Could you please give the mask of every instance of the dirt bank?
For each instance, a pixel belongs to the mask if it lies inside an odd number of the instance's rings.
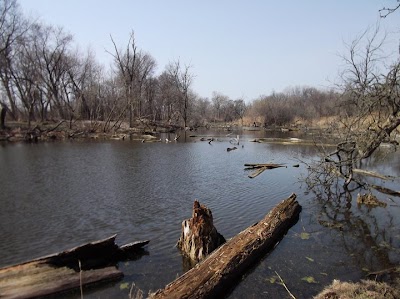
[[[150,126],[148,125],[138,124],[131,129],[127,124],[123,123],[108,130],[104,130],[104,125],[101,123],[94,124],[88,121],[79,121],[73,123],[72,125],[65,121],[50,121],[43,123],[33,123],[29,126],[24,122],[8,122],[6,128],[0,131],[0,141],[7,142],[34,142],[58,140],[79,139],[107,140],[108,139],[123,140],[158,141],[160,132],[174,132],[179,128],[175,126],[159,124]]]

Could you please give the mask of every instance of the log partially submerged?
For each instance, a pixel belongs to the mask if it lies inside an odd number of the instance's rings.
[[[269,168],[266,167],[262,167],[260,168],[259,168],[255,171],[247,176],[250,178],[254,178],[256,177],[262,173]]]
[[[279,168],[281,167],[285,167],[285,165],[283,164],[276,164],[269,163],[265,164],[244,164],[245,168],[246,166],[245,170],[251,170],[256,169],[256,171],[247,176],[250,178],[254,178],[259,175],[266,170],[271,169]]]
[[[380,174],[375,172],[362,169],[358,169],[354,168],[353,171],[355,173],[361,174],[362,175],[374,177],[379,178],[383,180],[387,180],[392,179],[392,177]]]
[[[262,220],[238,234],[221,246],[204,260],[161,290],[159,290],[150,297],[154,298],[220,298],[229,291],[246,271],[250,267],[272,249],[283,237],[292,225],[298,221],[301,207],[296,200],[296,195],[292,194],[289,198],[285,199],[269,212]]]
[[[0,298],[31,298],[44,296],[79,288],[90,284],[121,279],[124,274],[116,268],[116,263],[121,260],[138,258],[146,253],[142,247],[149,243],[149,241],[141,241],[132,243],[119,247],[115,243],[116,234],[105,239],[85,244],[60,253],[50,255],[27,262],[16,265],[3,268],[0,269]]]
[[[266,164],[254,163],[248,163],[243,165],[248,168],[245,169],[252,169],[261,168],[265,167],[270,169],[282,167],[285,167],[285,165],[283,164],[265,163]]]
[[[400,197],[400,191],[396,191],[388,188],[376,185],[370,184],[369,186],[382,193],[394,196]]]

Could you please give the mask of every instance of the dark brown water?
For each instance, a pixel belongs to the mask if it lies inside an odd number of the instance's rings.
[[[276,248],[250,271],[230,294],[230,298],[285,298],[289,295],[276,280],[276,271],[297,298],[308,298],[317,293],[334,279],[353,280],[364,278],[367,272],[388,268],[400,262],[400,199],[384,195],[379,197],[390,205],[386,208],[367,209],[356,205],[355,200],[325,200],[318,191],[310,192],[299,178],[307,172],[303,163],[298,169],[291,166],[315,158],[315,150],[312,146],[257,143],[248,142],[254,135],[241,135],[241,142],[236,151],[227,152],[226,148],[232,146],[226,133],[219,133],[219,139],[210,145],[195,138],[187,138],[188,142],[168,143],[140,143],[127,141],[8,144],[0,146],[0,267],[17,263],[66,249],[117,233],[117,242],[121,245],[135,240],[150,239],[146,254],[138,260],[120,263],[119,267],[125,274],[123,281],[86,290],[85,298],[128,298],[128,290],[125,283],[135,283],[145,294],[163,287],[183,272],[182,258],[175,246],[180,234],[180,222],[190,216],[193,200],[197,199],[212,209],[216,227],[226,238],[230,238],[263,217],[276,204],[294,192],[303,208],[300,219]],[[368,167],[395,176],[400,176],[400,160],[398,154],[389,154],[370,161]],[[268,171],[253,179],[247,177],[243,163],[287,163],[288,167]],[[387,188],[400,189],[398,181],[384,183]],[[255,132],[260,138],[270,133]],[[66,295],[74,299],[80,294]],[[308,276],[313,278],[310,282],[305,281]]]

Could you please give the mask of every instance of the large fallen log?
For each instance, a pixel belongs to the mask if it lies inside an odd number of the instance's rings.
[[[50,255],[16,265],[6,267],[0,269],[0,298],[30,298],[46,296],[73,289],[78,289],[90,284],[113,280],[117,280],[123,277],[123,273],[116,268],[116,263],[121,260],[138,258],[146,253],[142,247],[150,242],[148,241],[143,241],[132,243],[119,247],[115,243],[116,234],[111,237],[79,246],[66,251]]]
[[[163,289],[151,295],[151,298],[220,298],[226,294],[227,290],[231,289],[245,272],[251,266],[271,250],[283,237],[291,226],[295,224],[298,220],[301,209],[301,207],[296,200],[296,195],[292,194],[289,198],[285,199],[269,212],[262,220],[238,234],[221,246],[205,259],[190,270],[169,284]]]

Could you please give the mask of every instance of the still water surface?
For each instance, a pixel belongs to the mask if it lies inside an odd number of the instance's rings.
[[[187,138],[187,142],[167,143],[141,143],[126,141],[78,142],[0,145],[0,205],[0,267],[60,251],[91,241],[104,238],[116,233],[119,246],[137,240],[150,239],[150,243],[146,248],[147,254],[135,261],[121,262],[118,267],[126,274],[123,281],[87,290],[84,298],[127,298],[129,290],[121,288],[121,283],[135,283],[145,294],[163,287],[183,272],[182,258],[175,245],[180,235],[180,222],[191,215],[192,204],[195,198],[212,209],[216,228],[226,238],[230,238],[263,217],[279,202],[294,192],[303,208],[299,221],[275,249],[247,274],[230,294],[228,298],[287,298],[288,294],[282,286],[274,282],[277,271],[296,298],[308,298],[316,294],[334,279],[353,280],[364,278],[367,272],[388,268],[400,262],[400,200],[383,195],[379,196],[390,205],[386,208],[369,209],[357,206],[354,197],[352,201],[326,201],[316,193],[308,191],[300,178],[307,173],[306,166],[301,163],[299,169],[291,166],[316,157],[315,147],[296,144],[289,145],[248,142],[254,136],[242,135],[240,145],[236,151],[227,152],[229,138],[220,138],[211,145],[196,138]],[[400,176],[400,160],[398,154],[388,154],[379,159],[369,161],[367,167],[395,176]],[[287,167],[268,171],[253,179],[249,179],[243,165],[247,163],[269,163],[286,163]],[[386,187],[398,189],[398,180],[386,183]],[[257,137],[268,137],[269,133],[261,132]],[[313,283],[306,282],[306,277],[313,277]],[[76,298],[80,294],[71,294],[66,298]]]

